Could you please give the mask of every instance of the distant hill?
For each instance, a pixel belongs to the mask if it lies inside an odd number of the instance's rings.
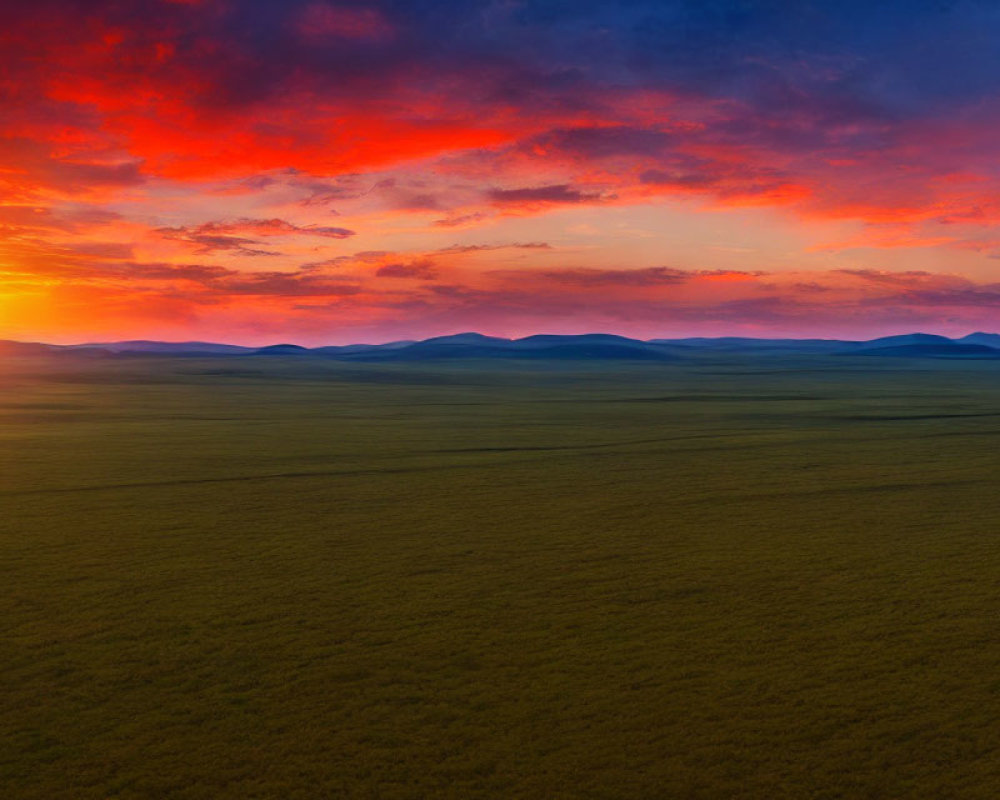
[[[659,348],[642,341],[617,336],[597,334],[576,336],[570,335],[541,335],[513,341],[494,337],[481,337],[476,334],[461,334],[454,337],[436,337],[401,348],[369,351],[353,355],[352,360],[404,361],[459,358],[470,359],[560,359],[564,360],[607,359],[671,360],[673,356]]]
[[[677,360],[675,355],[649,347],[639,347],[629,344],[623,344],[596,342],[567,342],[543,347],[522,348],[509,351],[512,358],[563,359],[579,360],[596,359],[665,361]]]
[[[650,343],[618,335],[596,333],[594,334],[568,335],[538,334],[511,341],[511,345],[518,349],[528,349],[543,348],[565,344],[570,342],[582,345],[611,345],[647,347]]]
[[[964,344],[975,344],[984,345],[997,348],[1000,348],[1000,334],[980,332],[975,332],[954,341]]]
[[[882,337],[861,343],[864,349],[905,346],[948,345],[954,344],[954,341],[946,337],[938,335],[921,333],[912,333]]]
[[[511,343],[510,339],[488,336],[473,332],[468,332],[453,335],[434,337],[415,343],[418,344],[449,346],[480,346],[484,345],[505,346]]]
[[[232,355],[254,352],[254,348],[234,345],[195,341],[189,342],[166,342],[143,340],[83,344],[63,346],[63,349],[73,350],[86,349],[98,349],[113,353],[137,353],[178,355],[185,354]]]
[[[402,348],[414,344],[415,340],[401,340],[382,344],[355,344],[339,346],[323,346],[312,348],[311,352],[322,355],[327,355],[332,356],[359,353],[382,349],[386,350]]]
[[[51,356],[58,351],[51,346],[39,343],[28,343],[6,340],[0,340],[0,355],[5,356]]]
[[[167,342],[136,340],[69,345],[0,341],[0,356],[71,356],[124,357],[157,356],[244,357],[248,356],[307,357],[351,361],[412,361],[454,359],[598,360],[602,359],[663,361],[719,354],[780,357],[784,355],[855,355],[912,358],[1000,359],[1000,333],[975,332],[958,339],[922,332],[882,337],[865,341],[825,339],[776,339],[744,337],[699,337],[641,340],[615,334],[597,333],[573,335],[537,334],[515,339],[465,332],[417,341],[403,340],[377,344],[328,345],[310,348],[290,343],[254,347],[208,342]]]
[[[985,345],[969,344],[962,344],[945,339],[944,343],[923,343],[905,344],[859,349],[852,352],[852,355],[894,357],[950,358],[957,359],[987,359],[1000,358],[1000,349],[993,348]]]
[[[808,339],[762,339],[747,337],[720,337],[714,338],[692,337],[680,339],[653,339],[648,342],[695,350],[702,349],[732,351],[761,351],[801,353],[838,352],[856,346],[860,342],[845,340]]]
[[[252,351],[251,355],[271,356],[304,355],[309,355],[312,351],[308,348],[292,344],[277,344],[260,348]]]
[[[58,345],[52,345],[41,343],[21,342],[6,340],[0,340],[0,357],[57,357],[66,356],[89,357],[105,357],[113,354],[101,349],[81,346],[70,348]]]

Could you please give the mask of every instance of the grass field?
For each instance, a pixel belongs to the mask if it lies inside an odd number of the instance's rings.
[[[827,357],[741,361],[719,358],[679,364],[434,364],[386,366],[275,358],[6,361],[0,367],[0,794],[14,800],[181,798],[995,798],[1000,785],[1000,364]]]

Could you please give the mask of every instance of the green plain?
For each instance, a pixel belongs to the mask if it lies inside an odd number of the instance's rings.
[[[996,798],[1000,790],[1000,366],[995,363],[832,357],[742,359],[718,356],[674,364],[354,364],[290,358],[7,360],[0,367],[0,796],[14,800],[321,798]]]

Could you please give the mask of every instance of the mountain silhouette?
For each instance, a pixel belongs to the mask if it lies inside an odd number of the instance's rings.
[[[330,345],[310,348],[290,343],[254,347],[208,342],[165,342],[142,340],[65,345],[9,341],[0,341],[0,355],[11,357],[47,357],[63,355],[118,357],[160,356],[221,357],[265,356],[324,358],[345,361],[412,361],[452,359],[593,360],[618,360],[671,361],[681,358],[746,354],[758,357],[845,355],[921,358],[1000,359],[1000,333],[975,332],[957,339],[919,332],[881,337],[865,341],[825,339],[776,339],[744,337],[698,337],[642,340],[615,334],[595,333],[574,335],[536,334],[514,339],[484,335],[476,332],[464,332],[416,341],[403,340],[377,344]]]

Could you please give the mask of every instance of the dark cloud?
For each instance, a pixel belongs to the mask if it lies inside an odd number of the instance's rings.
[[[515,243],[468,245],[454,245],[438,250],[439,253],[465,253],[506,249],[551,250],[551,245],[545,242],[513,242]]]
[[[200,234],[224,234],[248,232],[258,236],[275,236],[299,234],[338,239],[343,239],[355,235],[354,231],[343,228],[317,225],[298,226],[284,220],[275,218],[263,219],[240,218],[230,221],[204,223],[193,230]]]
[[[719,179],[708,171],[696,171],[682,170],[669,172],[661,168],[644,170],[639,177],[640,183],[661,186],[671,186],[675,187],[700,189],[709,187],[717,183]]]
[[[526,151],[534,151],[539,148],[544,154],[552,150],[585,160],[614,158],[622,156],[635,157],[645,156],[655,158],[663,155],[684,139],[666,131],[650,127],[644,128],[627,125],[605,125],[555,129],[526,141],[522,146]]]
[[[250,233],[257,237],[296,235],[307,235],[338,239],[343,239],[355,235],[354,231],[343,228],[324,226],[297,226],[282,219],[257,219],[241,218],[236,220],[223,222],[210,222],[194,227],[170,227],[160,228],[156,231],[165,238],[188,242],[197,245],[196,254],[208,254],[218,251],[232,251],[244,256],[260,256],[281,255],[277,252],[253,247],[261,243],[259,239],[233,235],[239,233]]]
[[[839,269],[839,273],[863,279],[874,283],[897,286],[913,286],[925,284],[929,281],[940,282],[943,276],[939,274],[921,270],[893,271],[894,272],[869,269]]]
[[[559,184],[534,187],[507,189],[492,189],[487,195],[490,201],[499,206],[565,205],[597,202],[603,199],[609,199],[596,192],[585,192],[566,184]]]
[[[400,210],[415,211],[441,211],[442,207],[441,199],[433,193],[425,193],[400,193],[395,199],[393,207]]]
[[[538,274],[542,277],[561,283],[579,286],[611,285],[626,286],[645,286],[678,284],[685,283],[693,277],[692,273],[682,270],[663,267],[653,267],[641,269],[574,269],[543,271]]]
[[[194,252],[199,255],[206,255],[221,251],[231,251],[244,256],[276,256],[282,254],[278,252],[260,249],[252,246],[259,244],[259,240],[242,237],[201,233],[195,230],[181,227],[177,228],[161,228],[156,231],[165,238],[187,242],[197,246]]]
[[[918,289],[880,299],[880,302],[866,301],[866,305],[879,305],[891,307],[921,307],[929,309],[960,308],[984,308],[991,309],[1000,308],[1000,283],[982,286],[971,286],[963,288],[935,290],[931,289]]]
[[[470,225],[481,221],[487,218],[486,214],[478,212],[465,214],[434,220],[433,225],[437,227],[460,227],[466,225]]]
[[[375,273],[377,277],[389,278],[432,280],[437,276],[437,270],[433,262],[426,260],[421,260],[408,263],[390,263],[380,267]]]

